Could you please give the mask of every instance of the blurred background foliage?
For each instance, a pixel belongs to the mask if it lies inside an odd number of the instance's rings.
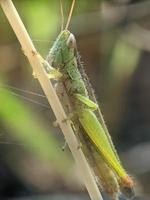
[[[75,34],[79,51],[86,70],[92,83],[109,129],[119,154],[125,166],[128,170],[137,180],[136,190],[138,198],[143,200],[149,199],[150,193],[150,121],[150,96],[149,92],[150,86],[149,69],[150,57],[150,0],[111,0],[107,1],[97,0],[90,1],[82,0],[76,0],[76,4],[70,26],[70,30]],[[1,9],[0,12],[0,118],[0,199],[10,199],[18,197],[25,197],[22,199],[41,199],[40,196],[44,195],[43,199],[47,199],[46,195],[51,195],[49,199],[67,199],[61,194],[69,194],[68,199],[84,199],[83,195],[85,190],[79,176],[73,160],[67,147],[64,152],[61,150],[65,141],[61,132],[58,127],[56,129],[53,125],[55,118],[44,96],[37,80],[33,78],[31,68],[20,47],[19,43]],[[60,1],[36,0],[13,0],[15,5],[38,51],[45,57],[46,57],[50,48],[61,29]],[[71,2],[71,0],[66,0],[64,3],[64,9],[65,21],[67,18]],[[38,195],[35,197],[28,196]]]

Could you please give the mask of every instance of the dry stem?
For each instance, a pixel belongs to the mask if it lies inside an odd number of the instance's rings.
[[[66,140],[80,171],[87,189],[92,200],[102,200],[101,194],[98,188],[94,178],[92,174],[88,164],[81,149],[78,148],[78,142],[71,127],[69,122],[62,122],[63,120],[67,118],[65,113],[57,96],[53,87],[44,70],[43,65],[44,60],[36,50],[23,24],[11,0],[0,0],[0,3],[3,10],[8,19],[8,20],[12,27],[22,47],[22,49],[24,53],[27,57],[32,67],[35,74],[38,79],[45,94],[51,106],[59,124],[61,129],[65,136]]]

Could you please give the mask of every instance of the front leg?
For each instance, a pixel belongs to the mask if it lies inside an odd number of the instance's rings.
[[[53,79],[57,80],[61,78],[62,78],[63,75],[58,71],[60,70],[53,68],[45,59],[44,60],[40,54],[35,54],[35,52],[33,53],[36,55],[37,55],[41,62],[41,63],[43,66],[46,72],[49,79]],[[32,76],[33,74],[34,78],[37,78],[37,75],[35,71],[33,71]]]
[[[49,79],[52,79],[57,80],[61,78],[62,78],[63,75],[59,72],[59,70],[54,68],[51,66],[50,65],[46,60],[44,60],[43,65],[44,68],[46,72]]]

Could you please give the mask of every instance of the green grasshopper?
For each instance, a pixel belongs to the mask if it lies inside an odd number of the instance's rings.
[[[85,76],[80,74],[80,66],[78,56],[76,48],[76,43],[74,35],[67,30],[63,30],[60,34],[54,43],[49,53],[47,60],[52,67],[56,69],[56,76],[54,76],[54,69],[52,77],[59,80],[58,85],[61,85],[62,91],[58,90],[58,93],[63,103],[66,108],[67,112],[71,110],[77,117],[77,119],[72,119],[73,125],[77,131],[79,135],[80,140],[83,151],[95,173],[101,180],[103,189],[112,196],[113,199],[117,199],[119,192],[119,185],[124,188],[131,189],[133,188],[133,182],[132,178],[128,175],[122,166],[113,144],[110,136],[105,125],[97,103],[93,101],[94,97],[93,92],[87,85],[89,85],[85,80]],[[50,79],[51,77],[51,73],[49,73]],[[49,72],[52,70],[50,68]],[[89,98],[93,98],[93,100]]]
[[[63,105],[67,115],[71,114],[75,115],[71,119],[72,127],[75,133],[78,137],[81,144],[81,147],[94,173],[98,178],[101,184],[103,190],[111,196],[113,200],[117,200],[120,193],[120,189],[124,189],[128,190],[132,189],[134,184],[132,179],[126,172],[122,166],[108,131],[101,113],[100,109],[98,105],[92,88],[86,75],[83,70],[77,51],[75,36],[66,29],[61,32],[54,43],[51,49],[47,58],[49,65],[46,66],[46,70],[48,74],[49,78],[56,79],[58,80],[56,91]],[[49,68],[49,66],[53,66]]]

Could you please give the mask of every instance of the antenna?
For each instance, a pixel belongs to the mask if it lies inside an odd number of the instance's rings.
[[[60,0],[60,5],[61,19],[61,32],[64,28],[64,17],[63,6],[63,2],[62,1],[64,0]]]
[[[65,29],[69,29],[68,28],[72,15],[75,3],[75,0],[72,0],[72,4],[70,10],[68,17],[68,18]]]

